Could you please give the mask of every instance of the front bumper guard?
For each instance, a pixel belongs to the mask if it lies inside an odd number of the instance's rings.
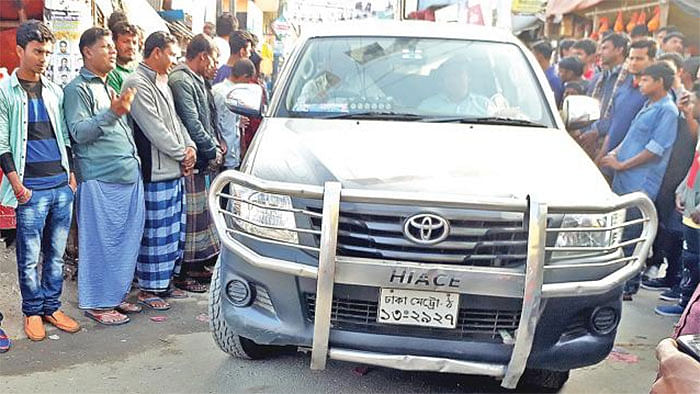
[[[406,370],[426,371],[484,375],[503,379],[501,385],[505,388],[515,388],[526,367],[543,303],[545,298],[602,294],[622,284],[640,271],[655,236],[658,222],[653,202],[641,192],[620,196],[611,202],[595,206],[565,205],[549,206],[532,196],[525,201],[510,199],[477,200],[430,195],[422,195],[342,189],[339,182],[327,182],[324,187],[264,181],[236,171],[225,171],[214,180],[209,195],[209,204],[215,224],[225,246],[248,263],[259,268],[317,280],[317,287],[311,358],[311,370],[325,370],[327,358]],[[441,273],[467,275],[478,285],[460,293],[467,293],[522,298],[521,318],[517,329],[509,363],[506,365],[412,355],[395,355],[329,347],[333,293],[334,284],[385,285],[378,273],[398,268],[415,269]],[[338,226],[341,200],[352,202],[396,203],[420,206],[425,204],[468,208],[522,210],[528,213],[528,241],[525,273],[492,269],[480,267],[414,263],[408,262],[344,257],[336,255]],[[223,198],[246,202],[221,191],[230,183],[266,192],[306,198],[323,198],[323,205],[318,267],[259,255],[231,235],[235,234],[277,244],[283,243],[250,235],[228,228],[226,217],[227,211],[220,208],[219,198]],[[598,280],[560,283],[543,283],[545,264],[545,253],[559,249],[546,246],[548,212],[607,213],[628,208],[639,208],[643,218],[622,225],[643,224],[642,234],[637,238],[617,245],[634,245],[633,255],[621,258],[616,261],[625,264],[621,268]]]

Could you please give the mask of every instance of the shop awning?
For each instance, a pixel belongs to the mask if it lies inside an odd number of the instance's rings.
[[[574,11],[586,9],[590,7],[594,6],[602,2],[604,0],[550,0],[547,5],[546,12],[547,17],[555,15],[563,15]]]

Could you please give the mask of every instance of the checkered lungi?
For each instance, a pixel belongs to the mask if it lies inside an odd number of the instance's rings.
[[[220,248],[220,243],[214,223],[208,210],[207,187],[207,176],[204,172],[185,177],[185,185],[187,209],[186,237],[183,261],[185,263],[190,263],[206,261],[219,254]]]
[[[186,200],[184,196],[184,183],[181,177],[176,180],[144,183],[146,214],[145,228],[137,261],[137,274],[139,288],[144,291],[159,292],[167,290],[174,273],[178,274],[183,255],[185,239],[186,219]]]

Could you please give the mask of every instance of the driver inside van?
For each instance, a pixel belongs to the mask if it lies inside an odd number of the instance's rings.
[[[439,81],[440,91],[434,95],[422,101],[417,108],[431,114],[435,114],[445,116],[457,116],[480,117],[488,116],[491,103],[487,97],[475,94],[469,92],[469,62],[467,58],[463,56],[455,56],[442,63],[435,72],[437,81]]]

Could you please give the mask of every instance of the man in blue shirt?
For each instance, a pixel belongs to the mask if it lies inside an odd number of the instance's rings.
[[[628,58],[627,69],[622,72],[618,81],[620,85],[616,90],[611,109],[608,132],[598,156],[597,162],[620,144],[626,135],[634,118],[644,105],[646,99],[639,89],[639,81],[641,72],[653,63],[656,53],[656,45],[653,40],[647,39],[631,44]]]
[[[607,135],[611,119],[611,113],[612,99],[615,93],[616,83],[620,74],[628,49],[628,41],[625,35],[614,33],[604,38],[602,43],[599,48],[599,53],[604,71],[596,75],[589,86],[588,95],[599,100],[601,104],[601,110],[600,119],[593,124],[590,129],[579,137],[579,143],[592,157],[596,157],[599,147],[600,139]]]
[[[678,110],[668,94],[674,78],[674,70],[664,62],[658,62],[643,70],[639,83],[640,91],[648,100],[633,120],[628,132],[621,144],[601,160],[601,166],[611,168],[614,172],[612,188],[615,193],[624,194],[641,191],[654,201],[659,192],[677,133]],[[623,297],[628,300],[638,291],[641,275],[637,275],[625,285]],[[622,239],[629,240],[638,238],[641,233],[641,226],[627,226]],[[635,209],[627,211],[627,221],[641,218],[639,211]],[[625,255],[631,255],[634,245],[625,248]]]
[[[641,92],[648,100],[634,119],[627,134],[621,144],[601,160],[601,166],[609,167],[615,171],[612,188],[614,192],[621,194],[642,191],[652,199],[656,198],[667,166],[671,151],[677,132],[678,110],[668,94],[670,88],[674,78],[674,72],[667,63],[658,62],[645,69],[642,73],[639,85]]]
[[[552,46],[547,41],[541,40],[532,45],[532,50],[539,64],[544,71],[550,86],[554,94],[558,108],[561,104],[564,89],[563,84],[559,77],[555,66],[551,65],[551,56],[553,52]]]

